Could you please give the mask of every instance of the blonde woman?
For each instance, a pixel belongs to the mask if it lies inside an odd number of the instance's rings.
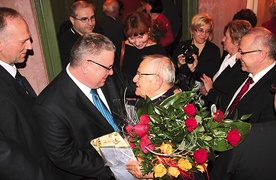
[[[214,24],[212,18],[206,13],[201,13],[194,15],[191,21],[190,28],[190,32],[192,39],[180,42],[175,51],[173,57],[173,59],[179,69],[179,76],[184,76],[185,80],[192,79],[197,81],[201,81],[200,77],[204,74],[208,75],[209,77],[213,77],[218,70],[221,63],[220,58],[220,51],[217,45],[211,42],[213,36],[213,32]],[[185,90],[188,88],[182,85],[182,89]],[[192,56],[188,53],[193,51]],[[187,54],[187,59],[185,58],[185,54]]]

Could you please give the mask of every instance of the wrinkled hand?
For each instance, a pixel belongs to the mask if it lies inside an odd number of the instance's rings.
[[[209,90],[213,88],[213,82],[211,78],[204,74],[203,75],[201,78],[201,79],[204,84],[205,90],[206,88],[206,90],[207,95],[209,91],[211,91]]]
[[[139,161],[135,160],[131,160],[126,164],[126,168],[129,172],[130,173],[135,177],[141,179],[139,178],[149,179],[153,178],[153,174],[150,174],[143,176],[142,172],[140,168],[140,164]]]

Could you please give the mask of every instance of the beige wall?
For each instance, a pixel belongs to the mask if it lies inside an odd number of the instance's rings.
[[[269,11],[269,6],[273,0],[220,0],[199,0],[199,12],[206,12],[213,18],[215,26],[214,29],[214,37],[213,42],[219,46],[222,52],[221,40],[223,37],[223,31],[224,27],[232,18],[234,14],[244,8],[249,8],[253,10],[256,14],[258,19],[257,26],[261,26],[262,23],[270,19],[271,17]],[[247,5],[251,6],[252,7],[247,7]]]
[[[213,19],[214,23],[214,37],[213,42],[219,47],[220,47],[222,53],[221,39],[223,38],[223,31],[226,24],[230,21],[231,21],[234,14],[244,8],[246,8],[246,0],[199,0],[199,12],[205,12],[209,14]]]
[[[35,18],[36,17],[33,8],[33,1],[31,0],[1,0],[0,3],[1,8],[2,6],[9,7],[15,9],[20,12],[27,22],[29,26],[30,30],[32,34],[34,55],[30,56],[29,57],[26,64],[27,64],[25,68],[19,70],[28,80],[36,92],[36,93],[40,93],[43,89],[48,83],[48,78],[46,70],[45,62],[42,49],[41,46],[40,39],[40,35],[37,26]]]
[[[270,4],[274,1],[272,0],[258,0],[258,6],[257,13],[258,21],[257,26],[261,26],[263,22],[270,20],[271,16],[270,11],[269,13],[269,8]]]

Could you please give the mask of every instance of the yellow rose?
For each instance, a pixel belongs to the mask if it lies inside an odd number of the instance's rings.
[[[196,166],[197,170],[201,171],[202,173],[206,171],[205,170],[203,166],[203,165],[198,165]],[[205,168],[207,168],[208,163],[207,165],[206,163],[204,164]]]
[[[155,166],[154,167],[154,177],[163,177],[167,172],[167,170],[163,164],[159,164]]]
[[[190,163],[188,159],[185,159],[181,158],[180,160],[179,158],[178,165],[182,170],[187,171],[192,168],[192,164]]]
[[[172,176],[177,178],[178,177],[180,173],[178,169],[175,167],[169,167],[168,170],[168,174]]]
[[[160,147],[161,152],[165,154],[171,154],[173,150],[172,145],[170,144],[162,143],[162,145]]]

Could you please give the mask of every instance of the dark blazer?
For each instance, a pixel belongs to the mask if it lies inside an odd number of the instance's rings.
[[[271,121],[273,122],[253,124],[251,131],[244,141],[239,145],[231,150],[221,153],[216,160],[211,173],[211,179],[214,180],[261,180],[269,180],[276,179],[275,168],[276,170],[276,156],[275,151],[276,145],[275,141],[276,137],[276,121]]]
[[[248,73],[244,71],[242,71],[240,61],[237,61],[233,67],[228,66],[217,78],[214,82],[213,84],[213,88],[209,91],[207,96],[208,102],[209,105],[216,104],[218,109],[220,109],[224,111],[227,107],[227,102],[225,102],[229,97],[233,97],[233,96],[235,92],[243,82],[247,79],[248,75]]]
[[[43,131],[43,139],[46,150],[50,158],[62,175],[64,179],[68,180],[87,179],[111,179],[111,172],[109,168],[104,166],[104,163],[102,158],[90,144],[91,140],[109,133],[113,132],[113,129],[87,97],[83,93],[68,75],[66,71],[64,70],[44,89],[38,97],[35,107],[35,110]],[[117,116],[118,114],[122,113],[124,108],[122,103],[124,90],[129,82],[124,80],[124,78],[115,69],[113,76],[109,76],[102,90],[113,113],[115,119],[115,123],[119,126],[123,126],[125,123],[122,118]],[[117,114],[113,112],[117,110]]]
[[[16,142],[4,136],[4,135],[1,131],[0,134],[0,169],[1,179],[10,180],[19,180],[17,179],[24,180],[53,180],[58,178],[52,176],[45,168],[45,166],[41,165],[38,161],[33,158],[30,153],[26,152],[21,148],[20,148]]]
[[[207,41],[201,53],[198,57],[198,64],[196,68],[195,72],[192,73],[195,80],[200,81],[200,77],[202,77],[203,73],[212,78],[219,69],[221,63],[220,56],[220,49],[213,43],[209,41]],[[185,41],[181,41],[178,45],[175,51],[173,56],[173,60],[176,64],[178,60],[177,56],[184,53],[184,51],[182,48],[183,45],[190,45],[192,44],[192,40],[189,40]],[[186,63],[179,68],[179,73],[185,74],[191,73]]]
[[[50,170],[52,165],[47,157],[41,141],[40,134],[40,130],[37,124],[37,120],[35,117],[32,109],[33,105],[34,99],[30,97],[14,78],[0,65],[0,102],[1,106],[0,111],[0,131],[2,131],[3,135],[12,141],[16,145],[12,148],[17,152],[19,152],[18,156],[22,156],[22,159],[27,159],[31,162],[35,162],[31,167],[26,160],[26,167],[24,164],[25,161],[20,164],[4,164],[1,162],[2,167],[9,166],[16,166],[17,169],[25,168],[26,173],[27,177],[31,176],[35,179],[47,179],[47,176],[39,175],[37,169],[39,168],[31,169],[38,164],[42,166],[47,166]],[[51,175],[51,172],[45,169],[44,174],[48,174]],[[1,174],[1,178],[5,179],[5,176]],[[5,145],[3,143],[3,148]]]
[[[103,31],[103,35],[104,35],[110,39],[114,44],[118,49],[118,45],[120,45],[125,39],[125,38],[122,25],[114,19],[112,17],[108,16],[105,15],[103,18],[98,21],[97,22],[99,26]]]
[[[253,87],[249,90],[239,102],[234,111],[238,110],[238,114],[240,118],[243,114],[252,114],[252,116],[247,120],[251,123],[265,122],[272,121],[276,120],[276,117],[273,104],[274,104],[274,94],[270,93],[271,85],[276,82],[276,66],[274,66],[271,70],[266,73]],[[226,103],[228,105],[232,98],[231,96]],[[230,117],[231,118],[234,116],[235,112],[233,112]]]

